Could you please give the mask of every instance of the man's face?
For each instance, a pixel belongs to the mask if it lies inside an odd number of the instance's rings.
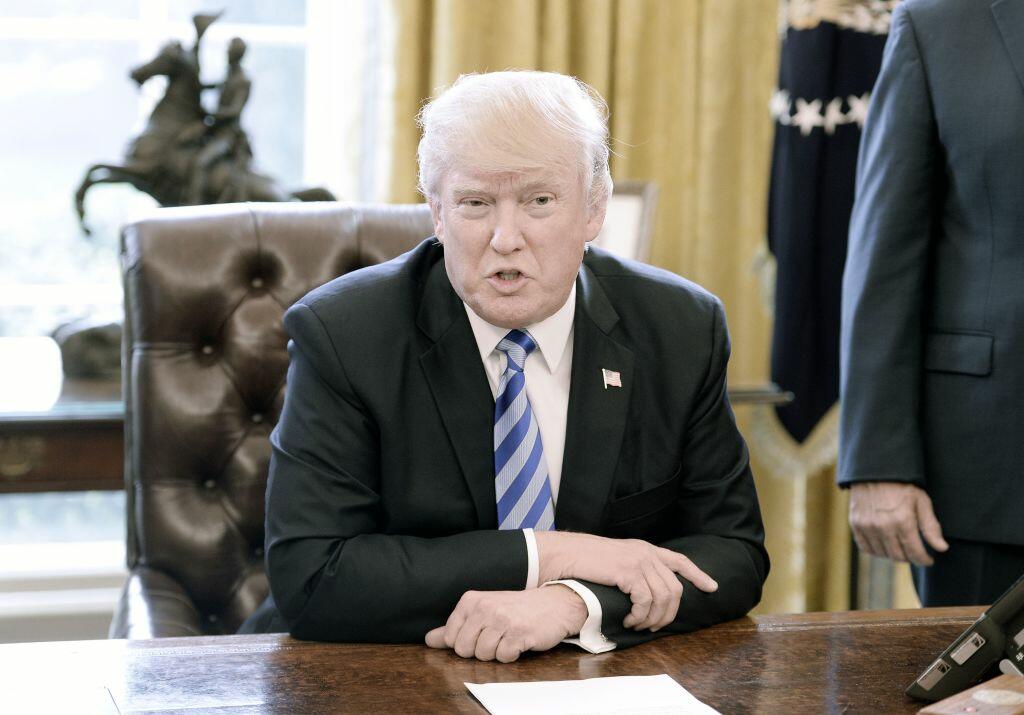
[[[437,236],[443,244],[447,274],[457,294],[485,321],[503,328],[522,328],[547,318],[565,304],[581,263],[586,243],[596,237],[604,221],[604,206],[589,208],[582,182],[574,170],[563,167],[497,174],[464,169],[452,169],[443,180],[438,200],[430,202]]]

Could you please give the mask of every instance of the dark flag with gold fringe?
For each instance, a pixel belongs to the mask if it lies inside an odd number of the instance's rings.
[[[776,260],[775,318],[771,362],[772,381],[796,396],[792,403],[777,409],[780,421],[795,441],[805,440],[838,399],[840,297],[849,219],[853,203],[857,150],[872,88],[878,73],[895,0],[783,0],[780,16],[784,32],[780,61],[779,84],[770,106],[776,125],[769,200],[768,245]]]

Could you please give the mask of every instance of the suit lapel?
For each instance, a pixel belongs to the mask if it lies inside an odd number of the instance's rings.
[[[600,526],[618,461],[633,382],[634,353],[610,338],[609,334],[618,321],[618,316],[591,272],[583,264],[577,280],[577,303],[574,321],[574,348],[564,456],[555,521],[558,529],[596,532]],[[620,373],[622,387],[604,387],[603,368]]]
[[[991,10],[1003,42],[1008,52],[1012,65],[1019,80],[1024,90],[1024,4],[1018,0],[998,0],[991,5]]]
[[[443,261],[439,260],[433,265],[427,278],[417,324],[435,343],[420,356],[420,363],[449,438],[452,444],[477,512],[479,529],[497,529],[493,460],[493,418],[494,404],[465,309],[449,283]]]

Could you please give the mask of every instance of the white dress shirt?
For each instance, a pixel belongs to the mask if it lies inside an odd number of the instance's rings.
[[[523,328],[536,341],[537,349],[525,360],[524,371],[526,394],[537,422],[547,465],[553,503],[557,504],[564,453],[573,350],[573,322],[575,311],[576,288],[574,283],[566,302],[556,313],[541,321]],[[464,303],[493,396],[496,400],[501,375],[506,368],[507,356],[496,347],[509,331],[486,322]],[[602,612],[599,600],[588,588],[575,580],[560,580],[552,583],[561,583],[576,592],[587,606],[588,616],[578,637],[566,640],[593,653],[604,652],[615,648],[615,644],[603,636],[600,630]],[[533,529],[524,529],[528,556],[527,588],[537,588],[539,577],[539,557]]]

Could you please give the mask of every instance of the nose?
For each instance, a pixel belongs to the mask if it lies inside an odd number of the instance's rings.
[[[493,250],[502,255],[506,255],[522,248],[525,241],[520,225],[518,209],[514,202],[502,203],[497,206],[495,222],[490,243]]]

